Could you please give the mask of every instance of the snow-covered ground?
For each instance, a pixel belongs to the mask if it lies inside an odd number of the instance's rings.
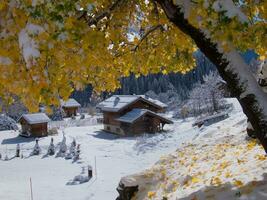
[[[246,117],[242,112],[241,108],[236,99],[228,99],[228,102],[232,102],[234,106],[233,110],[229,113],[229,118],[210,126],[201,128],[192,141],[186,144],[183,144],[173,153],[163,157],[151,168],[140,173],[121,178],[123,183],[131,185],[138,185],[139,190],[136,196],[135,200],[150,200],[148,199],[159,200],[165,199],[172,200],[204,200],[208,199],[221,200],[234,200],[238,199],[247,200],[265,200],[267,197],[267,157],[261,145],[254,139],[247,138],[246,127]]]
[[[120,138],[114,135],[106,133],[102,131],[102,125],[95,125],[76,127],[66,127],[64,130],[67,140],[68,148],[74,137],[79,145],[81,143],[81,160],[75,162],[60,157],[50,156],[45,156],[51,137],[41,138],[39,142],[42,151],[40,156],[29,156],[35,143],[34,139],[17,137],[18,132],[12,131],[4,131],[0,132],[0,152],[2,155],[2,160],[0,160],[0,199],[5,200],[30,199],[30,177],[32,181],[33,193],[34,199],[43,200],[112,200],[117,197],[116,187],[117,187],[121,177],[138,172],[150,167],[163,156],[174,151],[184,142],[189,141],[196,137],[199,131],[191,126],[193,119],[185,121],[176,121],[174,125],[166,126],[167,133],[127,138]],[[97,174],[89,182],[77,185],[69,184],[74,177],[83,173],[87,175],[87,165],[95,166],[95,159],[96,157]],[[24,158],[14,158],[16,146],[19,142]],[[56,145],[63,139],[62,128],[58,135],[53,137]],[[3,161],[6,155],[9,157],[9,161]]]

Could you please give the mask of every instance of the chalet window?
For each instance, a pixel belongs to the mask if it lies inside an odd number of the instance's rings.
[[[107,130],[110,130],[110,126],[107,126]]]

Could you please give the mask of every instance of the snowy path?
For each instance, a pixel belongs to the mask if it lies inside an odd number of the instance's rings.
[[[183,122],[179,121],[173,125],[168,127],[168,133],[153,135],[149,135],[131,138],[121,138],[101,131],[102,126],[98,125],[83,127],[74,127],[66,128],[65,131],[68,146],[74,137],[81,146],[81,162],[76,163],[72,163],[72,160],[66,160],[62,158],[48,157],[43,158],[50,141],[50,137],[42,138],[39,143],[43,151],[41,155],[22,159],[16,158],[6,161],[0,161],[0,200],[26,200],[30,199],[30,193],[29,180],[31,176],[33,184],[33,191],[34,199],[43,200],[114,200],[117,196],[116,188],[121,177],[141,171],[153,165],[160,157],[176,150],[182,142],[190,142],[197,134],[197,129],[193,129],[191,126],[192,121]],[[25,157],[29,155],[35,142],[29,139],[22,139],[16,136],[18,134],[10,131],[0,132],[0,152],[4,158],[7,152],[10,159],[15,153],[16,144],[20,142]],[[77,175],[81,174],[83,168],[90,164],[94,167],[94,160],[95,156],[97,161],[97,179],[94,178],[87,183],[76,185],[67,185],[67,183]],[[53,137],[56,144],[62,140],[62,134]]]

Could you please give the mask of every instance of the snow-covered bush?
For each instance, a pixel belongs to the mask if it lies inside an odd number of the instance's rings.
[[[49,116],[51,120],[56,121],[60,121],[64,119],[62,118],[66,115],[65,114],[64,110],[60,107],[61,108],[53,107],[52,110],[53,111],[51,115]]]
[[[7,115],[8,116],[15,120],[16,121],[20,118],[22,114],[24,114],[28,113],[28,109],[18,100],[14,100],[16,101],[12,104],[7,106],[5,105],[3,105],[4,109]]]
[[[89,177],[87,176],[82,175],[78,175],[74,177],[73,181],[75,182],[79,182],[80,184],[83,183],[88,182],[89,181]]]
[[[54,127],[52,129],[51,127],[48,131],[48,134],[51,135],[57,135],[58,133],[58,128]]]
[[[85,114],[80,114],[80,119],[85,119]]]
[[[172,84],[169,84],[168,86],[168,90],[166,92],[157,94],[150,90],[144,94],[153,99],[156,99],[168,105],[168,110],[177,110],[177,109],[181,103],[181,100],[176,90]]]
[[[0,131],[7,130],[18,130],[18,128],[16,122],[16,121],[4,114],[1,114],[0,117]]]
[[[73,160],[75,161],[79,159],[80,159],[80,144],[78,144],[74,154]]]
[[[67,151],[66,138],[64,134],[63,137],[63,138],[59,146],[59,153],[58,151],[57,156],[59,156],[64,157]]]
[[[66,159],[70,159],[74,157],[75,156],[76,148],[76,142],[74,138],[71,144],[68,152],[66,156],[65,157]]]
[[[220,84],[224,84],[224,82],[218,74],[217,72],[209,72],[211,73],[204,77],[204,83],[197,83],[193,89],[191,90],[189,99],[186,103],[187,108],[189,108],[189,113],[195,116],[207,113],[212,113],[217,112],[225,108],[224,91],[221,89],[219,89]]]
[[[55,146],[53,142],[53,138],[51,138],[51,140],[50,144],[48,148],[47,154],[50,155],[54,155],[55,153]]]
[[[39,155],[41,151],[41,149],[38,143],[38,139],[36,139],[36,142],[34,147],[33,150],[30,155]]]

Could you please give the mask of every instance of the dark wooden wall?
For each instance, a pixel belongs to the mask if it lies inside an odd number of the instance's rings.
[[[26,120],[22,119],[20,121],[22,129],[22,133],[26,133],[28,132],[32,135],[30,136],[36,137],[40,137],[47,136],[48,134],[47,121],[46,123],[32,124],[28,124],[28,122]]]
[[[70,117],[78,115],[77,114],[78,107],[63,107],[63,109],[66,115],[66,117]]]

